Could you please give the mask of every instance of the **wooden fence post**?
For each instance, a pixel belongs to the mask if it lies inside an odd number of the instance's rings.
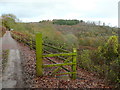
[[[43,65],[42,58],[42,47],[43,49],[42,44],[42,34],[41,33],[37,33],[36,36],[36,68],[37,76],[42,76],[43,74],[42,63]]]
[[[32,49],[32,37],[30,37],[30,42],[29,40],[30,44],[30,49]]]
[[[73,53],[76,53],[76,55],[73,56],[73,58],[72,62],[75,63],[75,64],[72,65],[72,72],[76,72],[76,63],[77,55],[77,51],[76,48],[73,48]],[[73,73],[72,75],[72,79],[76,79],[76,73]]]

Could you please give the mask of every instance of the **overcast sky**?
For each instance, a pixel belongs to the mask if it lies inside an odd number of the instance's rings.
[[[26,22],[36,22],[41,20],[64,19],[77,19],[87,21],[100,21],[104,22],[108,25],[109,24],[112,26],[118,26],[118,1],[120,0],[22,0],[0,0],[0,15],[4,14],[11,13],[17,16],[21,21]]]

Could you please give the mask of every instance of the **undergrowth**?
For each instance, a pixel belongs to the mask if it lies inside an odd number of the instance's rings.
[[[9,50],[3,50],[2,53],[2,71],[3,73],[7,64],[9,52]]]

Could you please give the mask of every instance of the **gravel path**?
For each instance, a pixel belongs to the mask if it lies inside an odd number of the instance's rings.
[[[21,63],[20,54],[17,42],[11,37],[10,31],[7,31],[5,35],[4,35],[2,39],[0,39],[0,47],[2,47],[2,50],[9,50],[9,54],[7,64],[5,68],[4,74],[3,72],[1,77],[0,77],[2,80],[2,87],[0,87],[1,88],[21,88],[23,86],[22,75],[22,70]],[[0,61],[2,61],[1,59]]]
[[[18,47],[17,43],[11,36],[10,31],[7,31],[1,40],[2,40],[0,43],[0,48],[1,46],[3,50],[12,49],[18,49]],[[2,44],[1,45],[1,43],[2,43]]]

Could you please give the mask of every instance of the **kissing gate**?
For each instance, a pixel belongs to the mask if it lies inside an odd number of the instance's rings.
[[[76,79],[76,72],[77,74],[76,70],[76,66],[77,62],[76,64],[77,55],[77,51],[74,47],[73,50],[73,52],[70,52],[66,50],[59,48],[46,44],[43,43],[42,39],[42,35],[41,33],[37,33],[36,36],[36,71],[38,76],[42,76],[43,74],[43,68],[48,67],[54,67],[58,66],[57,67],[52,73],[52,75],[58,74],[56,75],[67,74],[71,74],[72,78],[72,79]],[[45,46],[61,51],[65,53],[54,53],[54,54],[49,52],[49,51],[45,50],[43,50],[43,45],[44,46]],[[53,60],[48,57],[58,57],[64,60],[64,62],[62,63],[57,63]],[[53,62],[55,64],[43,64],[43,58],[47,58],[48,60]],[[66,71],[68,72],[62,73],[55,73],[61,69],[61,68],[65,70]],[[71,71],[65,68],[64,66],[68,66],[66,65],[71,65]],[[66,59],[62,58],[61,56],[70,56]],[[44,51],[48,52],[49,54],[43,54],[43,51]]]

